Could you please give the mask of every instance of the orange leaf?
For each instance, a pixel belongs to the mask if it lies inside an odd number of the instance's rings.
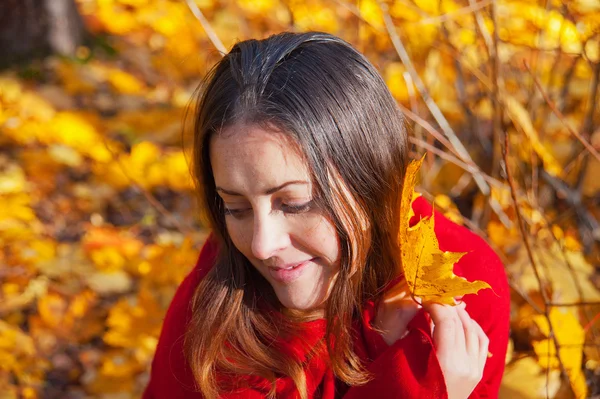
[[[414,213],[412,209],[412,200],[417,173],[423,161],[423,157],[420,161],[412,161],[407,170],[399,204],[400,212],[397,222],[397,230],[401,262],[401,267],[398,273],[405,276],[406,287],[413,298],[418,297],[424,302],[434,302],[455,305],[454,297],[475,293],[484,288],[491,288],[486,282],[480,281],[469,282],[453,273],[453,266],[465,253],[444,252],[439,249],[439,244],[434,231],[434,216],[420,220],[417,224],[411,227],[409,223]],[[398,288],[394,288],[385,295],[389,298],[399,296]]]

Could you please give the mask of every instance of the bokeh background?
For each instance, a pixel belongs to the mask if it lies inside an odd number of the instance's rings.
[[[504,260],[512,289],[511,340],[501,398],[569,398],[600,397],[600,205],[600,115],[598,90],[600,69],[600,1],[594,0],[201,0],[4,0],[0,5],[0,261],[0,398],[138,398],[145,385],[165,312],[177,286],[193,266],[207,232],[201,223],[188,167],[190,140],[189,124],[183,123],[192,95],[205,73],[238,39],[261,38],[282,31],[320,30],[336,34],[352,43],[377,66],[406,115],[415,157],[427,153],[419,190],[451,218],[481,234]]]

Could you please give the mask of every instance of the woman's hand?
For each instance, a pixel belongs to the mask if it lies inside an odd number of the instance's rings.
[[[380,303],[374,322],[374,326],[379,329],[384,340],[389,346],[406,335],[407,330],[407,326],[421,307],[420,305],[416,303],[404,292],[392,298],[384,300]]]
[[[432,322],[432,335],[438,360],[444,376],[449,399],[467,399],[481,379],[488,354],[489,339],[477,322],[470,317],[465,309],[467,305],[463,302],[456,306],[442,305],[434,303],[422,305],[430,315]],[[407,326],[421,307],[405,291],[380,303],[374,322],[374,326],[381,330],[381,334],[385,342],[389,345],[404,337],[407,331]],[[461,296],[454,299],[460,302]]]
[[[464,302],[456,306],[442,305],[433,303],[424,305],[425,310],[430,314],[433,325],[433,339],[437,355],[445,380],[449,399],[467,399],[481,379],[487,358],[489,339],[476,321],[472,319],[465,310],[466,305]]]

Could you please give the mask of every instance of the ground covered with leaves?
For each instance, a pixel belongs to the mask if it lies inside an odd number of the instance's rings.
[[[190,140],[183,117],[201,77],[235,41],[285,31],[319,30],[334,33],[351,42],[378,67],[406,115],[415,158],[427,152],[421,172],[420,191],[450,217],[483,235],[504,260],[512,289],[511,343],[501,398],[564,398],[600,395],[600,249],[600,112],[597,105],[600,68],[600,4],[595,0],[479,0],[326,1],[322,0],[77,0],[92,40],[71,56],[56,56],[12,66],[0,73],[0,398],[134,398],[144,389],[165,311],[179,283],[193,266],[206,234],[198,214],[188,167]]]

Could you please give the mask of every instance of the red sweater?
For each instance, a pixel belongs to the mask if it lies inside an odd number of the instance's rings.
[[[421,309],[408,326],[408,334],[389,347],[378,333],[370,328],[370,322],[374,317],[375,305],[367,302],[364,312],[364,322],[354,324],[355,336],[354,351],[365,362],[374,379],[365,385],[349,388],[337,380],[322,358],[314,357],[308,362],[306,370],[308,394],[311,399],[395,398],[418,399],[447,398],[445,383],[432,341],[427,313]],[[464,299],[468,313],[479,323],[490,339],[489,350],[493,356],[487,360],[483,377],[470,398],[497,398],[504,367],[509,334],[509,289],[503,266],[496,254],[481,238],[467,229],[452,222],[436,211],[435,228],[441,250],[467,253],[455,266],[455,273],[470,280],[483,280],[489,283],[494,290],[483,290],[477,295],[466,295]],[[152,366],[150,380],[142,399],[201,399],[202,395],[196,391],[193,378],[183,352],[183,336],[191,315],[190,302],[198,283],[212,267],[217,250],[216,244],[209,239],[203,247],[196,266],[179,287],[167,312]],[[265,399],[271,385],[261,377],[249,376],[251,389],[221,396],[226,399],[250,398]],[[292,381],[288,376],[276,381],[277,398],[295,398],[299,397]],[[307,341],[316,343],[325,335],[325,320],[316,320],[307,323]],[[417,199],[413,206],[417,218],[430,215],[432,206],[422,199]],[[288,342],[290,349],[304,360],[298,343]]]

